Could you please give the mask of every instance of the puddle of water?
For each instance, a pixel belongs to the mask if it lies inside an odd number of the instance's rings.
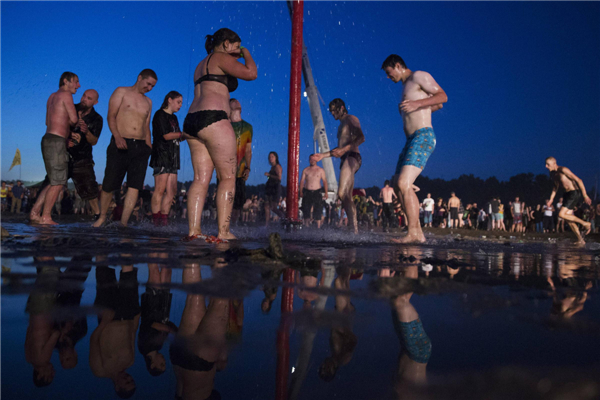
[[[149,228],[96,230],[74,224],[50,230],[7,224],[10,233],[23,235],[2,242],[2,277],[2,394],[9,398],[116,398],[136,388],[132,398],[174,398],[178,391],[185,398],[303,399],[490,398],[549,398],[592,399],[600,397],[600,302],[598,298],[600,256],[595,252],[551,244],[509,244],[435,239],[422,246],[394,246],[382,243],[378,235],[365,235],[358,238],[343,234],[314,236],[309,232],[282,234],[285,257],[281,260],[259,249],[268,248],[267,231],[249,229],[240,235],[248,240],[226,246],[180,242],[180,226],[164,231]]]

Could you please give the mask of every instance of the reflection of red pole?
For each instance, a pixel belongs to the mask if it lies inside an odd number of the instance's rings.
[[[293,312],[293,287],[282,287],[281,313],[282,317],[277,336],[277,356],[276,379],[276,400],[286,400],[288,396],[289,359],[289,346],[290,324],[286,314]],[[295,272],[289,268],[284,270],[283,281],[286,283],[294,283]]]
[[[288,145],[287,193],[287,218],[294,221],[298,220],[298,191],[299,157],[300,110],[301,92],[302,62],[303,24],[303,0],[293,0],[292,31],[291,71],[290,88],[289,128]]]

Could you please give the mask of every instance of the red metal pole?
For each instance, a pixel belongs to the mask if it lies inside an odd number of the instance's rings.
[[[299,146],[301,91],[302,65],[303,23],[303,0],[293,0],[292,31],[291,71],[290,88],[289,128],[288,147],[287,191],[287,218],[292,221],[298,220],[298,191],[299,169]]]

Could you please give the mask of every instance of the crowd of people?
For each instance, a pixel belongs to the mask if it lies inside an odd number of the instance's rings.
[[[183,96],[177,91],[171,90],[151,119],[152,101],[145,95],[157,85],[157,74],[151,69],[142,70],[133,86],[117,88],[110,97],[107,120],[112,137],[106,152],[106,167],[102,186],[96,182],[92,152],[102,131],[103,119],[94,109],[100,96],[95,89],[87,89],[77,105],[72,98],[80,86],[78,75],[71,72],[62,73],[58,89],[47,101],[46,131],[41,144],[47,175],[30,213],[30,220],[36,224],[53,225],[52,211],[68,179],[73,179],[77,194],[72,202],[94,214],[94,227],[102,227],[110,219],[118,218],[125,227],[133,214],[139,219],[150,215],[155,226],[163,226],[174,213],[188,218],[189,231],[184,241],[207,239],[200,226],[207,216],[217,220],[218,240],[236,239],[229,227],[233,221],[252,222],[262,218],[267,227],[271,221],[285,218],[281,187],[283,172],[277,152],[269,152],[270,170],[263,174],[268,178],[263,199],[246,199],[245,184],[251,170],[253,127],[241,118],[242,103],[229,95],[238,88],[238,79],[249,81],[257,79],[257,67],[248,49],[241,46],[241,38],[230,29],[222,28],[207,37],[205,45],[207,55],[197,66],[194,73],[194,97],[181,129],[176,114],[182,106]],[[365,225],[369,230],[380,225],[387,231],[392,226],[406,226],[407,235],[390,238],[395,243],[425,242],[422,226],[483,228],[524,232],[534,230],[554,231],[556,225],[564,230],[565,220],[581,245],[595,222],[595,209],[586,213],[591,203],[582,181],[566,167],[558,166],[552,156],[545,162],[556,185],[546,204],[533,207],[516,199],[505,207],[498,199],[493,199],[484,207],[464,203],[453,193],[447,202],[428,197],[421,203],[415,193],[419,190],[414,184],[436,147],[436,137],[432,127],[432,113],[442,108],[449,98],[428,72],[410,70],[400,56],[393,54],[386,58],[381,67],[389,79],[403,85],[402,100],[398,106],[407,138],[391,181],[386,182],[377,200],[355,192],[354,180],[363,163],[359,147],[366,142],[358,117],[348,114],[345,102],[338,97],[329,103],[329,112],[339,123],[336,148],[309,156],[309,165],[302,173],[299,190],[304,225],[347,225],[350,231],[358,233],[359,225]],[[187,140],[195,177],[185,194],[178,193],[177,174],[180,167],[180,143]],[[326,175],[317,163],[328,157],[340,158],[339,186],[333,203],[329,198]],[[149,158],[155,182],[154,188],[148,200],[144,183]],[[565,202],[553,206],[553,200],[560,186],[564,190]],[[209,196],[209,186],[215,171],[217,180],[216,191]],[[123,181],[127,174],[126,192],[122,193]],[[59,204],[71,198],[69,193]],[[581,236],[577,223],[584,229]]]

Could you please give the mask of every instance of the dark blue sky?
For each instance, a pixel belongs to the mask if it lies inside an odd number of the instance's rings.
[[[600,170],[600,3],[596,2],[312,2],[305,2],[304,35],[317,85],[325,104],[322,108],[331,146],[335,144],[337,123],[327,112],[326,104],[337,96],[345,100],[351,113],[360,118],[367,141],[361,147],[363,167],[356,177],[357,186],[379,185],[392,174],[405,141],[397,108],[402,86],[389,81],[379,67],[390,53],[401,54],[410,69],[429,71],[448,94],[449,102],[432,118],[438,145],[423,174],[427,177],[448,179],[471,173],[481,177],[497,176],[502,181],[520,172],[545,173],[544,158],[553,154],[561,165],[567,165],[591,187]],[[204,36],[226,26],[238,33],[258,64],[258,80],[241,83],[234,96],[242,101],[243,117],[254,126],[254,154],[249,184],[264,183],[268,151],[277,151],[285,168],[287,160],[291,23],[286,2],[1,2],[2,108],[2,179],[18,178],[18,168],[8,171],[18,145],[23,157],[22,179],[41,180],[45,174],[39,145],[45,130],[45,106],[48,95],[57,90],[60,74],[67,70],[78,73],[82,87],[73,99],[78,103],[84,90],[92,87],[101,94],[96,110],[106,118],[109,97],[118,86],[131,86],[142,68],[154,68],[160,79],[150,95],[156,112],[167,92],[174,89],[184,94],[184,105],[178,114],[181,126],[193,93],[192,73],[197,64],[205,55]],[[303,100],[301,122],[301,168],[307,165],[308,154],[312,153],[312,125],[307,102]],[[94,153],[98,181],[104,177],[105,153],[111,134],[106,124]],[[193,178],[188,147],[183,144],[180,181]],[[154,184],[150,171],[145,182]]]

